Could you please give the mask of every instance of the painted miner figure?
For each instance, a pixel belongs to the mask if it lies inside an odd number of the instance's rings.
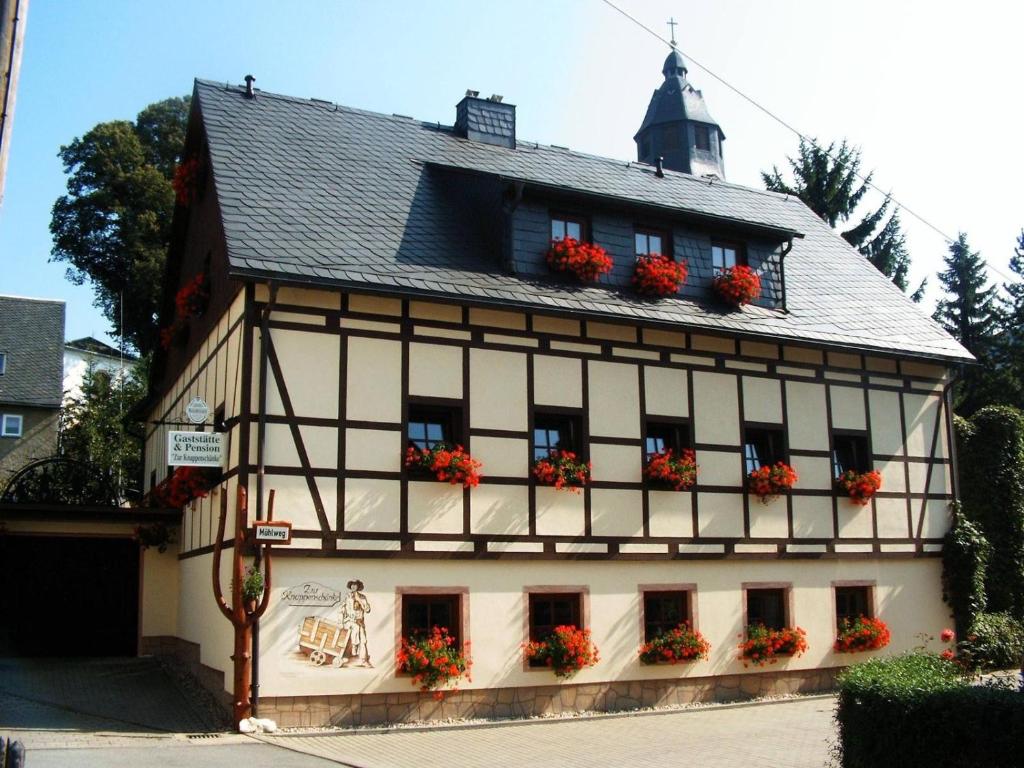
[[[370,667],[364,616],[371,611],[369,602],[363,591],[364,585],[361,580],[356,579],[347,582],[348,593],[341,607],[341,617],[342,625],[348,632],[348,643],[345,649],[341,666],[349,666]]]

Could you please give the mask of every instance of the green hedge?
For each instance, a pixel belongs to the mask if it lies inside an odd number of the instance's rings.
[[[958,655],[967,663],[973,667],[985,670],[996,670],[1019,669],[1024,658],[1024,624],[1008,613],[979,613],[975,617],[966,635],[958,645]]]
[[[956,665],[931,654],[907,654],[900,656],[873,660],[853,666],[840,677],[836,718],[839,731],[839,747],[842,768],[906,768],[916,766],[931,768],[1019,767],[1024,750],[1024,695],[1012,690],[967,685]]]

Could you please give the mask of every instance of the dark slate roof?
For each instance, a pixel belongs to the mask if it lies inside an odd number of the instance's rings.
[[[65,307],[64,302],[7,296],[0,296],[0,352],[7,352],[6,371],[0,378],[0,404],[47,407],[59,407],[62,398],[63,354]]]
[[[686,69],[681,54],[673,50],[666,60],[662,70],[666,80],[653,94],[643,121],[637,132],[636,137],[649,126],[686,120],[713,125],[724,140],[725,135],[721,128],[709,113],[701,92],[693,87],[686,79]]]
[[[244,88],[197,80],[194,100],[205,127],[231,271],[234,275],[327,283],[358,289],[428,295],[709,330],[947,359],[967,359],[971,356],[798,199],[667,170],[661,179],[646,165],[602,158],[519,140],[515,150],[458,138],[449,127],[259,91],[256,99],[245,99]],[[712,218],[802,234],[785,261],[788,312],[750,305],[732,313],[680,297],[645,302],[629,293],[596,286],[579,287],[507,274],[473,239],[463,215],[445,200],[445,190],[430,169],[436,164],[573,192],[605,196]]]

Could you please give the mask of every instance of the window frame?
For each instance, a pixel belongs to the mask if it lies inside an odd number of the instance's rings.
[[[6,438],[17,439],[22,437],[24,433],[24,418],[22,414],[5,413],[0,415],[0,438]],[[15,432],[8,433],[8,424],[13,424],[17,423],[17,428]]]
[[[863,448],[863,467],[859,464],[851,468],[860,473],[868,472],[874,469],[874,462],[869,432],[864,430],[832,429],[830,436],[830,460],[834,479],[839,477],[848,469],[841,469],[838,459],[838,452],[837,441],[854,440],[854,445],[861,444]],[[858,450],[854,449],[855,459]]]
[[[423,421],[424,414],[427,419],[431,416],[443,416],[445,420],[437,419],[443,426],[447,426],[448,435],[443,437],[438,443],[445,443],[452,447],[459,445],[465,445],[463,438],[465,434],[464,413],[462,401],[455,401],[434,399],[410,398],[407,405],[404,423],[403,436],[405,443],[404,450],[412,446],[419,448],[410,436],[410,427],[412,423],[433,423],[429,421]],[[430,439],[425,436],[424,441],[429,444],[425,447],[430,448]]]
[[[685,595],[685,608],[682,622],[687,622],[692,629],[697,630],[697,583],[672,583],[670,584],[638,584],[639,606],[639,633],[642,644],[649,642],[653,639],[654,635],[648,635],[647,606],[647,596],[664,596],[678,594]]]
[[[694,147],[696,150],[710,152],[712,151],[711,134],[711,125],[700,123],[694,123]],[[706,146],[701,146],[700,138],[702,135],[705,140]]]
[[[8,355],[7,351],[0,351],[0,376],[6,375],[7,359]]]
[[[759,422],[744,422],[742,426],[742,455],[745,478],[758,467],[751,469],[747,448],[751,443],[749,436],[750,432],[772,433],[772,437],[778,437],[778,448],[772,452],[772,460],[766,464],[762,462],[761,466],[771,466],[780,461],[789,464],[789,450],[786,426],[782,424]],[[774,448],[776,444],[774,438],[771,444]]]
[[[865,596],[866,611],[863,615],[869,618],[877,617],[876,592],[876,582],[871,580],[838,580],[831,583],[832,593],[832,624],[838,632],[840,620],[844,618],[856,618],[856,616],[840,614],[838,597],[840,590],[855,589],[864,590]]]
[[[735,264],[732,266],[748,266],[747,254],[745,246],[743,242],[724,239],[713,239],[711,241],[711,257],[710,261],[713,275],[719,275],[726,267],[719,267],[715,265],[714,258],[714,250],[716,247],[722,249],[732,249],[735,253]]]
[[[537,456],[537,447],[536,434],[538,420],[545,421],[561,421],[568,424],[571,441],[571,448],[560,447],[556,450],[568,450],[576,454],[579,459],[585,461],[589,458],[586,448],[586,435],[582,412],[577,411],[569,411],[562,409],[537,408],[533,411],[530,423],[529,441],[530,445],[530,460],[531,466],[535,462],[550,455],[551,448],[547,448],[548,452],[543,456]],[[539,428],[550,430],[546,426]]]
[[[534,633],[533,612],[534,599],[545,597],[549,598],[575,596],[578,601],[577,611],[579,618],[578,629],[589,629],[590,618],[589,611],[589,587],[585,585],[536,585],[523,587],[523,631],[524,645],[536,638],[541,639]],[[534,663],[523,657],[523,671],[545,671],[549,668],[542,663]]]
[[[405,634],[406,597],[421,597],[438,599],[443,598],[453,598],[457,600],[458,626],[454,628],[458,634],[458,646],[460,651],[464,650],[469,640],[470,616],[469,586],[446,586],[432,587],[410,586],[397,586],[395,590],[395,648],[401,648],[402,640],[409,635]],[[396,677],[405,676],[396,669]]]
[[[638,224],[634,224],[634,257],[638,258],[641,256],[650,255],[652,252],[641,253],[637,251],[636,244],[636,240],[638,236],[643,236],[647,238],[649,243],[649,237],[654,236],[661,238],[663,249],[659,254],[674,261],[672,243],[673,239],[671,231],[659,227],[655,227]]]
[[[567,223],[574,223],[578,225],[580,229],[580,235],[579,242],[590,242],[590,228],[588,219],[584,215],[557,210],[550,210],[548,227],[549,241],[555,241],[556,239],[553,235],[553,222],[560,221]],[[560,239],[563,239],[569,235],[567,234]]]
[[[653,431],[667,430],[672,432],[672,445],[668,446],[677,457],[684,450],[693,448],[693,443],[689,419],[674,419],[666,417],[652,417],[644,420],[643,424],[642,445],[642,459],[645,466],[654,454],[648,451],[648,441]]]
[[[782,591],[782,627],[795,627],[794,618],[792,582],[746,582],[742,584],[743,635],[747,639],[747,628],[751,625],[749,597],[751,592],[762,591]]]

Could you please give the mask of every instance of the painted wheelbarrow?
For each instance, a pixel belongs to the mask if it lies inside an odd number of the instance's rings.
[[[309,662],[316,666],[322,666],[329,661],[335,667],[340,666],[343,659],[344,651],[348,643],[350,631],[335,623],[318,617],[305,617],[300,631],[299,646],[300,651],[309,657]]]

